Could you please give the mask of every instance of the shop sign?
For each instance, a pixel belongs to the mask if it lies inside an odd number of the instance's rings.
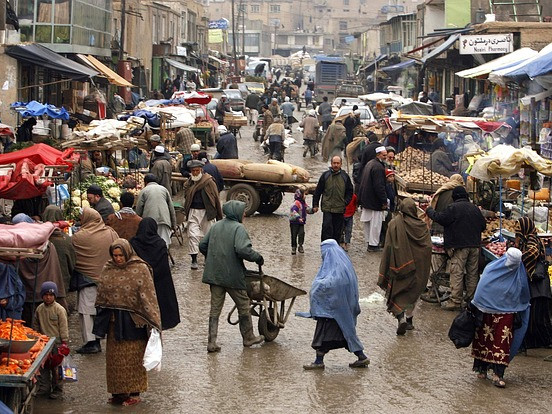
[[[209,21],[208,28],[211,29],[218,29],[227,30],[229,26],[229,22],[227,19],[223,18],[213,21]]]
[[[460,54],[487,54],[506,53],[510,53],[514,51],[513,42],[513,33],[509,33],[505,34],[479,35],[460,35]]]

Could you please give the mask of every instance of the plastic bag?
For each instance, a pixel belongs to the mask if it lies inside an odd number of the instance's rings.
[[[59,368],[60,378],[65,381],[75,382],[78,380],[77,375],[77,368],[70,355],[64,356],[64,358]]]
[[[144,355],[143,361],[143,365],[147,371],[154,369],[159,372],[161,368],[162,350],[162,344],[160,334],[157,329],[153,328],[150,335],[146,348]]]

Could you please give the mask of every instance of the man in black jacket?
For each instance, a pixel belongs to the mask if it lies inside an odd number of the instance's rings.
[[[387,155],[385,146],[380,146],[375,149],[376,157],[367,163],[363,170],[360,185],[358,189],[358,196],[359,204],[362,208],[360,221],[364,223],[364,236],[368,246],[367,250],[373,252],[381,250],[379,247],[380,236],[382,225],[388,205],[386,186],[385,168],[384,161]]]
[[[223,159],[238,159],[238,148],[236,138],[233,133],[229,132],[224,125],[219,125],[218,130],[220,136],[216,147],[218,155],[214,158]]]
[[[321,236],[321,240],[333,239],[340,243],[344,224],[344,214],[346,206],[350,203],[353,195],[353,186],[350,177],[345,171],[341,169],[342,163],[341,157],[336,155],[331,160],[331,168],[322,174],[318,182],[313,198],[313,210],[316,214],[320,205],[323,213],[323,219]],[[323,202],[320,203],[321,197]]]
[[[479,278],[478,269],[479,252],[481,240],[481,233],[486,229],[486,221],[479,208],[470,202],[466,189],[462,186],[453,188],[452,197],[453,201],[444,211],[437,213],[433,208],[429,207],[426,212],[427,216],[444,227],[444,246],[451,261],[450,273],[451,301],[444,308],[451,311],[460,310],[463,298],[464,282],[466,287],[466,303],[470,303],[473,298]]]

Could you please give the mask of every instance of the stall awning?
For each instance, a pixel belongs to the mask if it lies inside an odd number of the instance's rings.
[[[165,60],[169,65],[182,70],[189,72],[200,72],[200,69],[190,66],[172,59],[168,58],[165,57]]]
[[[383,71],[387,73],[391,73],[404,70],[412,66],[416,63],[416,61],[412,59],[410,59],[403,62],[393,65],[380,68]]]
[[[522,61],[536,56],[537,52],[529,48],[522,48],[493,60],[473,68],[461,71],[456,73],[457,76],[465,78],[475,78],[483,76],[486,76],[494,70],[515,65]]]
[[[18,60],[34,65],[44,67],[59,73],[68,78],[75,80],[85,80],[91,77],[98,75],[98,72],[65,57],[39,44],[23,44],[15,46],[10,46],[6,48],[6,54]]]
[[[454,34],[456,35],[451,35],[448,39],[434,49],[429,53],[421,58],[421,62],[425,65],[429,61],[438,57],[452,46],[460,36],[460,34]]]
[[[362,71],[372,72],[375,68],[377,64],[388,57],[387,54],[381,54],[368,64],[364,66],[359,68],[359,72]]]
[[[209,59],[210,59],[222,65],[229,65],[229,62],[225,61],[213,56],[209,55]]]
[[[531,78],[536,78],[534,77],[545,75],[552,72],[552,43],[551,43],[540,51],[537,57],[533,60],[527,64],[527,75]]]
[[[97,70],[112,84],[123,87],[134,87],[134,85],[125,79],[105,65],[94,57],[90,55],[84,56],[86,55],[78,54],[77,55],[80,59],[91,67]]]

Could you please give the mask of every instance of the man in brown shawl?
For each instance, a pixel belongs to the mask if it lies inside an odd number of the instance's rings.
[[[399,213],[391,221],[388,228],[379,273],[377,285],[386,291],[387,305],[387,310],[398,319],[397,335],[404,335],[406,331],[413,329],[413,311],[416,302],[426,286],[429,275],[431,263],[432,245],[430,235],[426,225],[422,220],[418,218],[417,207],[412,199],[406,198],[401,203],[398,209]]]
[[[75,250],[76,260],[74,279],[76,279],[76,287],[78,294],[77,308],[80,316],[82,338],[84,345],[75,352],[85,354],[102,352],[100,342],[92,332],[96,310],[95,306],[99,276],[105,264],[110,258],[109,245],[119,237],[111,227],[105,225],[99,213],[94,209],[85,207],[80,218],[81,228],[73,237],[73,246]]]
[[[139,225],[142,219],[132,208],[134,204],[135,198],[133,194],[127,191],[121,195],[120,199],[122,207],[119,211],[109,215],[106,220],[106,224],[115,230],[119,237],[130,241],[136,234]]]
[[[325,162],[332,156],[341,154],[341,146],[344,145],[343,141],[346,136],[346,132],[342,122],[342,120],[337,120],[329,126],[324,136],[322,146],[322,157]]]
[[[219,197],[218,189],[212,176],[202,170],[204,163],[198,160],[190,160],[187,165],[191,174],[188,180],[184,185],[185,199],[184,209],[188,224],[187,228],[189,244],[189,253],[192,260],[191,269],[198,269],[197,256],[199,252],[199,244],[201,240],[209,230],[215,221],[222,219],[222,209]]]
[[[443,184],[435,193],[431,200],[430,205],[436,212],[441,212],[445,210],[447,206],[453,202],[452,195],[452,190],[458,186],[464,186],[464,180],[460,174],[453,174],[446,183]],[[426,215],[426,221],[430,227],[432,234],[442,234],[444,230],[443,226],[431,220]]]

